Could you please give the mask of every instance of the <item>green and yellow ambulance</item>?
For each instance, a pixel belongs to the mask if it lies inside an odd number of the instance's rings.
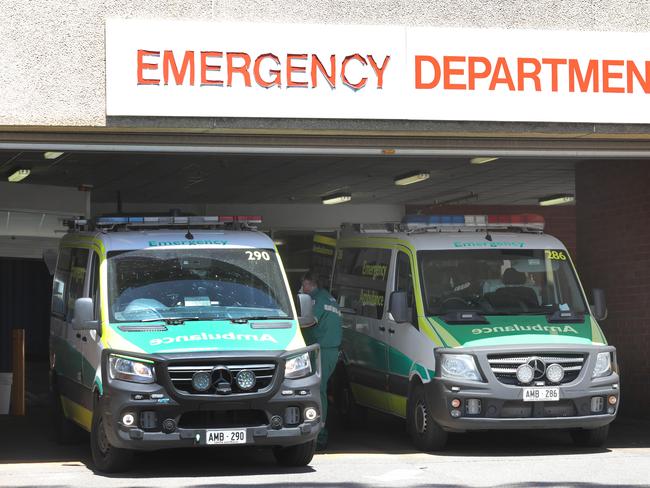
[[[121,217],[98,218],[94,223],[80,221],[61,241],[53,288],[50,343],[52,394],[55,427],[61,441],[73,438],[79,425],[89,432],[93,458],[98,470],[110,472],[128,468],[134,451],[197,446],[251,445],[272,447],[280,465],[306,465],[311,461],[321,423],[319,389],[320,379],[318,346],[306,347],[298,324],[312,321],[309,296],[301,296],[303,318],[297,315],[279,255],[270,237],[251,228],[257,217]]]
[[[337,375],[337,402],[344,415],[357,417],[368,407],[405,418],[414,444],[424,450],[442,449],[450,432],[497,429],[568,429],[578,445],[600,445],[606,441],[609,425],[616,416],[620,395],[615,347],[609,346],[597,322],[607,315],[602,291],[594,290],[594,305],[589,305],[564,244],[543,232],[544,220],[537,215],[488,216],[466,215],[413,215],[398,224],[343,225],[338,245],[332,287],[344,317],[341,363]]]

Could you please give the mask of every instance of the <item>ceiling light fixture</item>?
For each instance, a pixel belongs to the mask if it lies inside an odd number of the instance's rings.
[[[556,195],[545,197],[539,199],[539,206],[546,206],[559,205],[574,202],[575,200],[575,196],[571,194],[560,194]]]
[[[63,155],[65,153],[63,152],[48,151],[43,153],[44,158],[47,159],[51,160],[56,159]]]
[[[494,161],[500,158],[496,157],[476,157],[471,159],[470,158],[470,163],[473,164],[477,165],[486,163]]]
[[[18,169],[7,178],[9,182],[16,183],[14,182],[19,182],[26,178],[30,175],[31,171],[30,169]]]
[[[418,170],[418,171],[411,172],[403,175],[397,176],[394,180],[395,185],[402,186],[408,185],[427,180],[430,176],[430,173],[428,172]]]
[[[322,197],[322,203],[328,205],[343,203],[350,201],[352,197],[350,193],[338,193]]]

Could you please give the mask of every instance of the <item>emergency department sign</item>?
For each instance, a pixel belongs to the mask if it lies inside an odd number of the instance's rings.
[[[447,29],[423,27],[255,24],[224,24],[209,22],[126,20],[108,20],[106,27],[106,95],[108,116],[165,116],[364,119],[516,121],[619,123],[650,123],[650,47],[650,33],[624,33]]]

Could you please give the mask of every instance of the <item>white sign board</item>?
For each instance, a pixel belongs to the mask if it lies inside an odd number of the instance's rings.
[[[106,81],[107,115],[290,118],[580,122],[601,123],[650,123],[650,47],[650,33],[624,33],[447,29],[423,27],[247,24],[183,21],[109,20],[106,26]]]

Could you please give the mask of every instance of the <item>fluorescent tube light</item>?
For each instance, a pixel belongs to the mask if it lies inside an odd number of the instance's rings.
[[[26,178],[30,175],[31,171],[30,169],[18,169],[12,174],[7,178],[9,182],[19,182]]]
[[[403,186],[412,184],[429,179],[431,173],[422,171],[417,171],[398,176],[394,180],[395,185]]]
[[[569,203],[575,201],[574,195],[566,194],[561,194],[557,195],[553,195],[539,199],[539,206],[546,206],[559,205]]]
[[[351,200],[351,194],[347,193],[338,193],[340,194],[335,194],[322,197],[322,203],[327,205],[343,203],[347,202]]]
[[[478,164],[482,164],[494,161],[498,159],[500,159],[496,157],[477,157],[470,159],[470,163],[478,165]]]
[[[49,151],[44,153],[43,155],[45,159],[49,159],[51,160],[56,159],[64,154],[64,152]]]

